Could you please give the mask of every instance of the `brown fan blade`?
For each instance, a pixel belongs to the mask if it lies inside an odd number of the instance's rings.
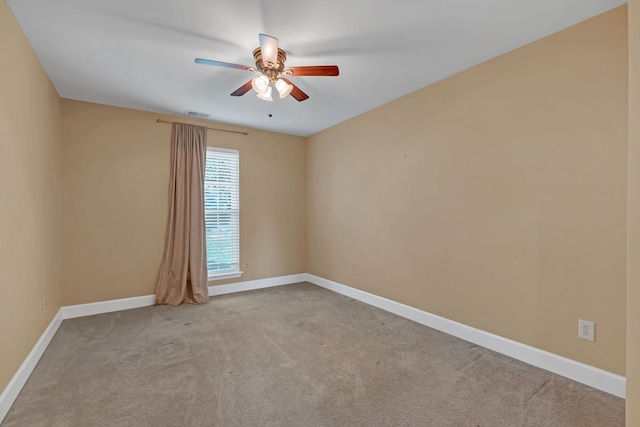
[[[248,92],[252,87],[252,81],[250,80],[231,94],[231,96],[241,96]]]
[[[240,69],[244,70],[255,71],[255,69],[251,67],[243,65],[223,62],[211,60],[204,59],[200,58],[196,58],[194,63],[209,65],[225,67],[230,68]]]
[[[285,74],[289,75],[298,76],[339,76],[339,70],[338,66],[334,65],[330,65],[328,66],[307,66],[291,67],[285,70]],[[286,72],[290,70],[290,73]]]
[[[295,99],[300,102],[305,100],[309,98],[309,96],[300,89],[294,84],[286,78],[282,78],[282,80],[283,80],[294,87],[290,93],[290,95]]]

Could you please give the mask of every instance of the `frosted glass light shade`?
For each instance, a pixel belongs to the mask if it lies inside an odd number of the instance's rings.
[[[258,93],[257,96],[259,98],[266,101],[273,101],[272,94],[272,90],[271,86],[267,86],[267,89],[265,93],[264,94]]]
[[[252,88],[259,94],[265,94],[270,87],[269,83],[270,83],[269,79],[264,75],[262,75],[252,79]]]
[[[276,88],[277,89],[279,93],[279,97],[282,98],[286,97],[292,91],[293,87],[292,85],[287,83],[286,81],[282,79],[278,79],[275,84]]]

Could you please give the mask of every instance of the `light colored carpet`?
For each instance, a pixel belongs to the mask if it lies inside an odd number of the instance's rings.
[[[624,404],[623,400],[315,286],[304,283],[211,298],[210,304],[150,307],[64,321],[1,427],[78,426],[379,426],[607,426],[624,426]]]

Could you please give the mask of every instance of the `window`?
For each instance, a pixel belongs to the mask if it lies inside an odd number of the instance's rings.
[[[237,150],[224,149],[208,147],[206,157],[204,195],[207,267],[209,280],[237,277],[241,275],[239,268],[239,154]]]

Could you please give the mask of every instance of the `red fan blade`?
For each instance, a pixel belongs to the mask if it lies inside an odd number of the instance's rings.
[[[278,39],[274,37],[264,34],[259,34],[259,40],[262,57],[263,62],[267,63],[268,62],[272,64],[277,64],[278,56]]]
[[[231,94],[231,96],[241,96],[248,92],[252,87],[252,81],[250,80]]]
[[[204,59],[200,58],[196,58],[195,63],[208,65],[219,66],[223,67],[239,69],[253,71],[251,70],[255,70],[252,67],[236,64],[217,61]]]
[[[282,78],[284,81],[293,86],[293,88],[290,94],[293,97],[298,101],[300,102],[305,100],[309,98],[309,96],[300,89],[294,84],[286,78]]]
[[[287,69],[291,71],[291,74],[287,73],[285,74],[296,76],[339,76],[339,70],[338,66],[334,65],[330,65],[328,66],[307,66],[291,67]]]

